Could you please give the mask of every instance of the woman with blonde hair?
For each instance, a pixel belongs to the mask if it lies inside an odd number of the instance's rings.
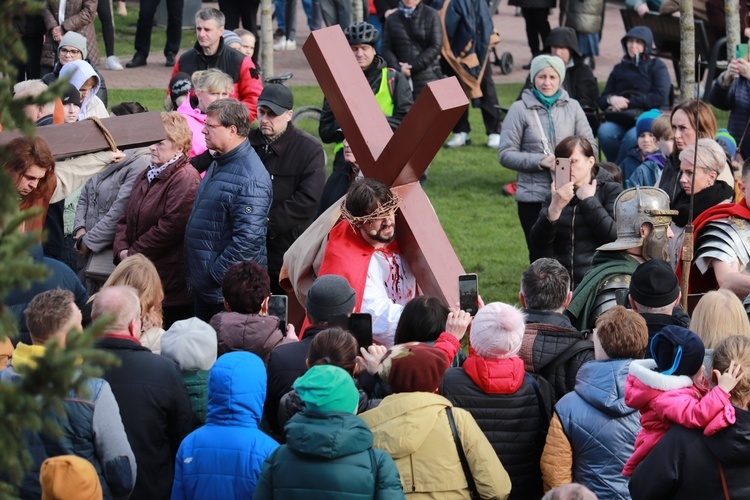
[[[192,76],[193,91],[191,95],[178,107],[176,111],[186,117],[192,134],[192,144],[188,155],[192,158],[203,153],[207,150],[203,130],[206,118],[205,112],[209,105],[216,100],[229,97],[233,87],[233,81],[230,76],[218,69],[213,68],[203,71],[196,71]]]
[[[735,423],[711,436],[705,436],[703,429],[689,429],[675,424],[636,469],[629,482],[629,490],[633,499],[655,498],[750,498],[750,482],[746,480],[750,472],[750,414],[747,407],[750,402],[750,337],[735,334],[720,341],[714,350],[713,365],[714,373],[722,373],[738,363],[742,368],[742,377],[728,395],[735,412]]]
[[[117,263],[135,254],[143,254],[155,266],[164,289],[164,327],[169,328],[175,321],[193,317],[193,297],[188,291],[185,279],[183,244],[187,221],[192,209],[200,179],[199,173],[190,165],[188,153],[190,149],[192,137],[186,118],[177,112],[161,113],[166,135],[164,140],[151,146],[151,163],[135,181],[125,212],[118,222],[113,248],[114,258]]]
[[[159,275],[156,268],[152,262],[142,254],[135,254],[124,259],[115,269],[102,287],[126,285],[132,287],[138,291],[141,305],[141,318],[142,322],[140,342],[143,346],[148,348],[155,353],[160,354],[161,338],[164,333],[163,325],[162,304],[164,297],[164,293]]]
[[[707,292],[700,300],[693,311],[689,328],[693,331],[703,340],[706,351],[704,365],[709,374],[713,351],[722,340],[733,335],[740,335],[750,338],[750,322],[744,307],[742,303],[734,293],[727,289],[718,289],[720,290]]]

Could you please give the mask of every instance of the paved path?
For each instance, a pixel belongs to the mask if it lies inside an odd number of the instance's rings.
[[[493,78],[496,83],[516,83],[524,81],[528,72],[520,68],[530,60],[530,54],[526,40],[524,18],[515,15],[516,9],[503,2],[497,14],[493,16],[494,24],[502,39],[497,48],[498,55],[510,51],[515,62],[513,71],[507,75],[502,75],[498,67],[493,66]],[[159,51],[151,53],[146,67],[116,71],[102,70],[108,87],[121,89],[166,88],[172,69],[164,66],[165,58]],[[605,17],[603,36],[600,46],[600,56],[596,58],[596,66],[595,73],[599,81],[605,81],[613,66],[619,62],[622,56],[620,40],[624,34],[624,29],[620,15],[620,4],[607,2]],[[274,52],[275,73],[279,74],[290,71],[294,73],[292,85],[317,85],[316,80],[300,48],[309,34],[300,5],[298,17],[299,30],[297,34],[298,49],[294,51]],[[553,27],[558,26],[558,11],[554,10],[549,20]],[[184,31],[182,36],[193,37],[191,31]],[[122,58],[123,66],[130,58]],[[667,64],[671,73],[671,64]]]

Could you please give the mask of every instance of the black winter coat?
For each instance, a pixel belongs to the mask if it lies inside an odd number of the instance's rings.
[[[696,499],[714,500],[750,498],[750,412],[736,407],[736,423],[709,437],[704,435],[702,429],[688,429],[675,424],[664,436],[644,460],[639,464],[630,480],[629,487],[633,500]],[[724,493],[720,472],[720,466],[725,474],[728,496]]]
[[[108,369],[103,378],[109,382],[118,404],[127,436],[136,459],[137,469],[136,484],[131,498],[154,499],[170,498],[175,468],[175,457],[182,439],[192,431],[193,416],[188,393],[177,365],[170,359],[153,353],[138,343],[123,337],[105,337],[96,342],[96,346],[116,356],[122,362],[119,367]]]
[[[525,309],[526,319],[526,328],[521,350],[518,355],[524,360],[526,371],[544,376],[553,386],[555,400],[559,400],[563,396],[574,389],[578,371],[583,364],[594,359],[594,352],[593,343],[585,339],[584,334],[576,330],[566,316],[557,312]],[[576,345],[580,341],[584,341],[588,345],[578,344],[586,348],[573,355],[553,369],[554,363]]]
[[[518,7],[530,9],[540,9],[544,8],[549,9],[555,8],[557,1],[555,0],[509,0],[508,5]]]
[[[308,133],[298,129],[290,122],[286,131],[271,144],[266,144],[265,138],[258,128],[250,132],[249,141],[265,166],[270,176],[273,189],[273,197],[268,217],[267,242],[268,272],[273,277],[278,277],[283,263],[283,256],[292,244],[306,229],[313,222],[326,180],[325,154],[319,141]]]
[[[442,78],[439,61],[443,40],[443,32],[439,14],[436,10],[420,2],[410,18],[406,18],[400,9],[388,17],[383,30],[382,55],[389,67],[400,70],[400,62],[412,64],[411,75],[413,86],[413,94],[416,98],[427,83]]]
[[[543,496],[540,466],[540,460],[545,441],[551,410],[551,402],[540,404],[528,374],[520,388],[514,394],[488,394],[475,384],[463,368],[452,368],[446,371],[439,392],[456,406],[469,411],[492,446],[509,475],[513,486],[509,499],[537,499]]]
[[[614,214],[614,202],[623,189],[620,183],[598,180],[595,195],[581,201],[575,196],[562,211],[558,220],[552,223],[548,218],[548,208],[550,204],[551,193],[547,198],[537,220],[530,233],[530,258],[532,262],[539,258],[545,257],[557,259],[571,275],[574,288],[580,283],[589,268],[595,252],[599,246],[616,240],[617,236]]]

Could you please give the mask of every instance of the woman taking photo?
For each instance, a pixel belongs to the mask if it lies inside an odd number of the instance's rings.
[[[561,186],[553,186],[531,231],[530,242],[530,258],[532,262],[541,257],[554,258],[564,266],[571,276],[573,288],[578,285],[589,268],[595,251],[599,246],[616,240],[617,236],[614,218],[614,204],[623,187],[618,183],[595,178],[600,170],[596,164],[592,144],[586,139],[579,136],[572,136],[562,140],[555,150],[555,158],[570,158],[571,181]]]
[[[673,204],[678,213],[674,218],[670,226],[675,236],[669,241],[668,249],[672,267],[676,268],[681,252],[685,228],[690,216],[690,207],[691,193],[693,193],[693,221],[706,210],[718,204],[732,202],[734,193],[734,188],[719,178],[719,174],[727,167],[726,153],[714,139],[701,138],[694,144],[686,146],[679,154],[681,176],[680,181],[682,193]]]
[[[578,102],[570,98],[561,85],[565,77],[565,64],[559,57],[541,54],[532,60],[530,76],[533,88],[522,91],[521,99],[510,107],[502,128],[499,151],[499,161],[505,167],[518,172],[516,197],[519,218],[529,250],[531,229],[538,217],[543,203],[550,192],[551,174],[555,162],[554,149],[560,141],[569,136],[580,135],[591,144],[595,144],[591,129],[584,113]]]
[[[167,138],[151,147],[151,164],[135,182],[125,213],[118,222],[113,249],[115,261],[119,262],[130,255],[141,253],[154,263],[164,288],[164,327],[169,328],[173,322],[193,316],[193,299],[187,289],[184,270],[183,243],[187,221],[192,209],[200,179],[199,173],[188,163],[192,136],[185,117],[175,112],[161,114]]]

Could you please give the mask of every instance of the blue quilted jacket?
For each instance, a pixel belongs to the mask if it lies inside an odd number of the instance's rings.
[[[208,412],[205,425],[188,435],[181,444],[175,462],[175,475],[171,499],[209,499],[252,498],[263,464],[268,456],[280,445],[258,428],[266,392],[266,371],[262,360],[254,354],[242,351],[223,354],[216,362],[210,372],[208,386]]]
[[[710,103],[720,109],[730,111],[727,128],[738,144],[744,159],[750,158],[750,131],[746,132],[746,128],[750,129],[747,124],[750,120],[750,81],[739,76],[730,86],[725,88],[721,84],[721,79],[717,78],[712,87],[708,99]],[[743,141],[743,133],[745,136]]]
[[[216,158],[207,172],[198,189],[193,209],[187,224],[184,249],[185,253],[188,286],[194,295],[209,303],[222,303],[221,283],[227,269],[236,263],[250,260],[267,268],[266,240],[267,218],[272,199],[272,186],[269,174],[247,139],[246,140],[233,150]]]
[[[617,360],[591,361],[583,365],[578,372],[574,391],[564,396],[557,404],[555,409],[573,451],[573,480],[588,487],[600,498],[617,499],[629,499],[628,478],[621,474],[624,464],[633,452],[635,439],[640,427],[639,413],[624,403],[625,381],[631,360]]]

